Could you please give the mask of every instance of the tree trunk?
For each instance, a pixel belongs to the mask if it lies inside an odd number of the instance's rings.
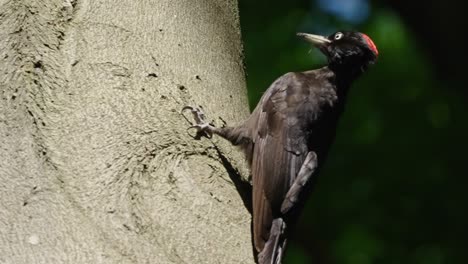
[[[224,122],[237,123],[248,115],[248,110],[242,60],[241,42],[236,1],[211,0],[100,1],[82,0],[0,0],[0,82],[1,92],[0,115],[0,263],[253,263],[250,235],[250,216],[229,176],[247,175],[242,155],[223,141],[193,140],[186,131],[189,124],[179,112],[184,105],[200,104],[218,126]]]

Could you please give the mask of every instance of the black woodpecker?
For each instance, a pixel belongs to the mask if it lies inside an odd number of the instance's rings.
[[[258,263],[263,264],[274,264],[281,263],[289,234],[313,186],[319,170],[323,164],[335,135],[338,120],[343,111],[348,91],[353,81],[365,71],[370,64],[374,64],[378,55],[378,51],[373,41],[364,33],[341,31],[326,37],[311,34],[301,33],[296,34],[315,46],[328,58],[328,65],[318,69],[301,72],[290,72],[283,75],[271,84],[250,116],[243,124],[235,127],[217,128],[209,124],[200,108],[187,106],[183,110],[189,109],[193,114],[198,135],[210,137],[215,133],[243,149],[250,164],[252,177],[253,237]]]

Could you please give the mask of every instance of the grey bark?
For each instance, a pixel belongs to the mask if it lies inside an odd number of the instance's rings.
[[[124,0],[117,1],[103,0],[0,0],[0,263],[253,263],[250,235],[250,216],[228,174],[248,175],[241,153],[224,141],[194,140],[185,132],[189,124],[179,113],[184,105],[201,104],[218,126],[225,121],[234,124],[248,116],[237,5],[236,0],[162,0],[146,1]]]

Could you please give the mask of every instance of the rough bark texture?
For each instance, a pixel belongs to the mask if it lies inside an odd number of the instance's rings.
[[[122,0],[118,1],[104,0],[0,0],[0,263],[253,263],[250,235],[250,216],[227,172],[246,176],[246,169],[240,153],[225,142],[195,141],[185,132],[189,124],[180,114],[180,109],[186,104],[202,104],[207,114],[219,125],[224,121],[236,124],[248,114],[237,8],[237,1],[213,0]]]

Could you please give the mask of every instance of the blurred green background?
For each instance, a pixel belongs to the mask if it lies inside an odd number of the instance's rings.
[[[421,264],[468,263],[468,169],[467,149],[468,121],[466,114],[468,95],[465,82],[467,55],[465,8],[462,1],[447,0],[442,2],[426,1],[311,0],[307,1],[287,0],[239,0],[250,105],[253,109],[265,89],[279,76],[289,71],[301,71],[319,67],[325,64],[324,56],[296,37],[295,32],[306,32],[328,35],[340,29],[350,29],[364,32],[374,40],[380,53],[378,62],[353,85],[345,114],[341,119],[335,143],[313,193],[299,222],[287,253],[285,263],[334,263],[338,264],[403,263]]]

